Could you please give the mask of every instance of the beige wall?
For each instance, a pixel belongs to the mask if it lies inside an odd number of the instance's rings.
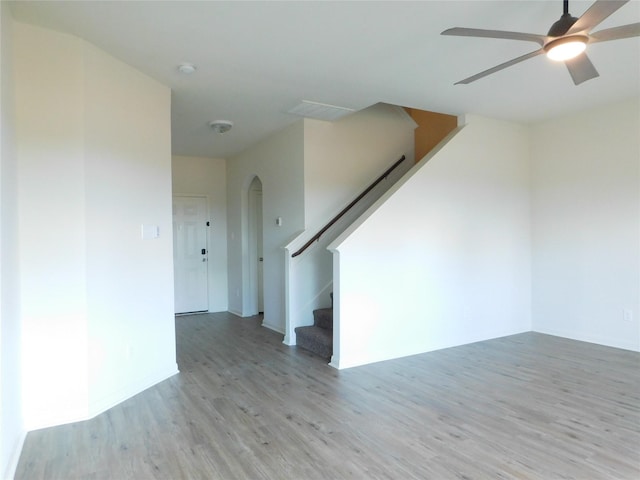
[[[85,87],[85,212],[87,251],[87,280],[89,371],[89,414],[94,415],[176,373],[175,330],[173,296],[173,253],[171,179],[171,141],[170,124],[171,94],[168,88],[89,44],[84,43]],[[142,239],[142,225],[159,226],[160,237],[156,239]]]
[[[209,312],[228,311],[227,259],[226,161],[222,159],[182,156],[174,155],[172,159],[172,181],[173,195],[187,195],[206,196],[208,200],[208,211],[211,224],[209,231],[208,246],[208,291]]]
[[[227,162],[228,242],[229,288],[229,310],[240,315],[250,315],[258,312],[251,308],[253,303],[249,296],[249,265],[242,260],[248,258],[248,190],[253,177],[258,176],[262,182],[263,198],[264,320],[265,326],[284,333],[284,247],[304,226],[304,122],[300,121],[257,144]],[[282,226],[276,226],[275,221],[278,216],[283,218]]]
[[[384,104],[378,104],[331,123],[309,119],[305,120],[305,152],[304,156],[305,170],[305,223],[307,228],[318,230],[329,220],[363,191],[380,175],[404,154],[408,158],[398,169],[405,172],[412,165],[414,157],[413,141],[415,125],[401,108]]]
[[[30,429],[88,418],[176,372],[173,312],[170,130],[170,90],[79,39],[37,27],[15,23],[15,56],[20,244],[21,308],[23,332],[23,402],[26,426]],[[155,240],[141,240],[142,224],[158,225],[162,236]]]
[[[84,154],[84,87],[83,46],[80,39],[21,24],[15,23],[15,62],[17,129],[17,148],[19,167],[19,189],[21,306],[23,337],[23,403],[28,429],[86,417],[88,413],[88,389],[86,269]]]
[[[333,122],[304,119],[304,181],[305,231],[286,246],[289,257],[287,267],[287,326],[285,344],[295,344],[295,327],[313,324],[313,309],[329,306],[334,277],[332,269],[332,257],[326,248],[329,243],[360,215],[398,179],[413,166],[413,143],[415,123],[401,107],[380,103]],[[390,174],[347,212],[344,216],[299,256],[291,257],[332,219],[363,192],[386,171],[403,156],[405,160]]]
[[[25,434],[21,401],[21,351],[22,347],[19,306],[18,233],[17,189],[17,160],[15,148],[15,127],[12,37],[13,23],[7,2],[0,2],[0,198],[0,478],[12,478],[17,464]]]
[[[532,127],[533,254],[533,326],[535,330],[556,335],[638,351],[640,346],[640,101],[637,97],[622,102],[540,123]]]
[[[334,271],[339,278],[334,288],[335,300],[334,332],[339,330],[340,342],[331,363],[339,369],[531,330],[529,143],[528,129],[521,125],[469,115],[466,126],[429,160],[423,159],[409,176],[403,179],[368,212],[330,247],[334,252]]]

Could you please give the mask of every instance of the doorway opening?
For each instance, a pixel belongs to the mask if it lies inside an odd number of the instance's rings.
[[[252,315],[264,313],[264,263],[263,240],[263,217],[262,184],[261,180],[256,175],[253,179],[249,187],[248,196],[248,235],[249,289],[248,296],[250,306],[249,311]]]

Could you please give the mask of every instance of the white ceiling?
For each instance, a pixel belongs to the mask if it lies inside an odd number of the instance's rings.
[[[562,12],[562,1],[445,1],[409,2],[266,2],[158,1],[19,1],[11,4],[15,19],[77,35],[172,88],[172,141],[175,154],[228,158],[299,118],[286,112],[303,99],[357,109],[381,102],[452,114],[472,113],[524,122],[533,122],[590,107],[640,95],[640,39],[636,38],[589,45],[588,54],[601,76],[575,87],[565,67],[539,56],[468,85],[452,85],[457,81],[538,48],[534,43],[500,40],[440,36],[440,32],[453,26],[517,31],[545,34]],[[594,30],[640,21],[640,0],[631,0]],[[207,122],[218,119],[232,120],[236,126],[222,136],[211,131]],[[591,1],[570,1],[570,14],[578,17],[591,5]],[[196,64],[197,72],[187,77],[175,69],[182,61]]]

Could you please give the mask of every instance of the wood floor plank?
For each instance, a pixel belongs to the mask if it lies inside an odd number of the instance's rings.
[[[226,313],[178,317],[176,321],[178,365],[181,373],[88,421],[28,433],[15,479],[370,479],[640,479],[640,354],[531,332],[342,371],[327,367],[326,361],[303,350],[281,344],[281,336],[261,327],[259,317],[244,319]]]

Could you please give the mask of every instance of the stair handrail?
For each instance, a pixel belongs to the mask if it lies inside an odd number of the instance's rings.
[[[306,243],[299,249],[291,255],[292,258],[298,256],[306,250],[310,245],[319,240],[321,236],[339,220],[354,206],[382,181],[406,159],[405,155],[401,155],[403,156],[399,159],[369,186],[365,190],[330,221]]]

